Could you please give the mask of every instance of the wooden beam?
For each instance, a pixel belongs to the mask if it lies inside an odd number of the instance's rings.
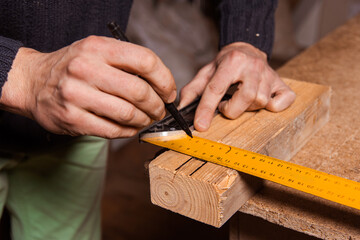
[[[194,159],[182,154],[171,151],[167,151],[156,158],[149,164],[151,200],[154,204],[199,221],[218,227],[222,226],[261,186],[261,181],[257,178],[224,167]],[[307,141],[310,137],[328,121],[329,117],[330,91],[329,87],[294,80],[284,79],[287,84],[296,92],[297,98],[293,105],[285,111],[276,114],[265,110],[244,113],[241,117],[235,120],[228,120],[219,115],[215,116],[209,131],[202,133],[194,132],[195,135],[245,149],[285,160],[289,160]]]

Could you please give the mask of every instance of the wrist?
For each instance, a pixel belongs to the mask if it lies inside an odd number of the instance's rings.
[[[224,46],[221,50],[221,52],[229,52],[229,51],[237,49],[251,54],[261,58],[267,61],[267,54],[254,46],[248,43],[244,42],[234,42]]]
[[[11,69],[8,74],[8,77],[2,89],[2,95],[0,99],[0,109],[21,115],[31,118],[30,103],[31,102],[30,95],[32,95],[33,87],[32,89],[33,81],[36,77],[35,69],[41,67],[36,63],[37,58],[41,53],[29,48],[21,47],[18,51],[12,64]]]

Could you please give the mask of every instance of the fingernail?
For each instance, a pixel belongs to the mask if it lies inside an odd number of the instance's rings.
[[[163,119],[166,115],[166,111],[164,110],[158,120],[159,120]]]
[[[179,111],[182,107],[183,109],[183,105],[182,102],[180,102],[177,107],[177,108]]]
[[[205,119],[204,118],[200,118],[196,121],[197,123],[197,125],[200,129],[197,130],[207,130],[209,126],[209,122]]]
[[[174,102],[176,100],[177,92],[175,89],[171,94],[169,98],[169,102]]]
[[[224,101],[225,102],[220,102],[218,106],[218,108],[220,112],[223,112],[225,108],[226,102]]]

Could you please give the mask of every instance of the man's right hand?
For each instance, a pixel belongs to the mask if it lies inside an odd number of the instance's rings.
[[[47,130],[57,134],[82,135],[93,135],[108,138],[130,137],[136,134],[138,130],[148,125],[154,120],[159,120],[165,116],[164,102],[169,103],[174,101],[176,97],[176,88],[174,80],[169,70],[151,50],[137,45],[105,37],[91,36],[52,53],[41,53],[29,48],[20,48],[8,76],[8,80],[3,87],[0,102],[1,109],[26,116],[35,120]]]

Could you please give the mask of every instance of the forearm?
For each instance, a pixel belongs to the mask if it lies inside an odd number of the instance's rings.
[[[22,45],[22,43],[11,39],[0,36],[0,98],[1,100],[2,92],[2,88],[8,78],[8,73],[10,72],[12,64],[19,49]]]
[[[277,0],[222,0],[219,6],[220,14],[220,48],[234,42],[245,42],[254,46],[267,54],[268,58],[270,56],[273,43],[274,31],[274,15],[277,4]]]

